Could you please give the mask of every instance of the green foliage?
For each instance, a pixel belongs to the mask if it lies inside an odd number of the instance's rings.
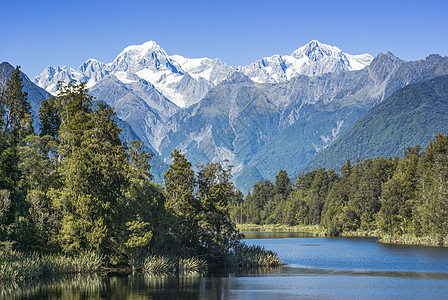
[[[293,189],[286,198],[277,185],[271,190],[264,188],[269,185],[267,181],[256,183],[252,194],[248,195],[243,203],[235,204],[233,209],[244,208],[245,218],[239,218],[246,224],[258,219],[265,224],[273,223],[289,225],[321,225],[328,235],[334,236],[356,231],[363,232],[378,232],[387,236],[387,240],[402,240],[431,241],[438,240],[437,244],[445,244],[448,231],[448,136],[439,133],[422,154],[420,146],[405,149],[403,157],[399,159],[395,157],[358,160],[352,165],[349,158],[341,168],[342,177],[332,170],[318,169],[299,175]],[[279,211],[272,210],[273,202]]]
[[[198,191],[201,201],[201,211],[199,218],[200,236],[205,252],[208,261],[222,263],[226,262],[226,256],[229,250],[232,245],[232,241],[238,240],[239,236],[234,224],[230,219],[229,208],[230,203],[238,192],[230,181],[231,175],[231,170],[223,168],[222,164],[216,163],[210,163],[199,171],[197,182],[198,184]]]
[[[38,113],[39,122],[40,126],[40,136],[50,135],[53,139],[57,139],[58,135],[59,128],[61,124],[60,114],[62,107],[60,107],[61,103],[59,103],[58,99],[52,96],[48,99],[41,100],[41,107]]]
[[[263,249],[264,247],[257,245],[253,245],[249,246],[244,243],[238,243],[232,250],[229,254],[229,259],[228,257],[230,267],[234,269],[248,268],[269,267],[273,267],[278,266],[281,262],[277,256],[275,252]]]
[[[37,253],[26,254],[15,251],[10,252],[0,251],[0,282],[4,284],[12,282],[21,282],[35,279],[50,278],[62,275],[85,274],[91,274],[99,271],[103,264],[103,257],[97,253],[93,252],[86,252],[74,257],[69,257],[61,255],[44,255]]]
[[[175,150],[172,154],[173,162],[170,167],[166,172],[164,176],[165,187],[166,207],[172,214],[174,218],[173,230],[177,230],[179,234],[174,241],[178,242],[177,246],[180,252],[175,254],[187,255],[185,254],[198,248],[199,243],[198,236],[198,215],[200,211],[200,201],[194,195],[194,190],[196,186],[195,174],[191,168],[191,164],[179,150]]]
[[[176,259],[170,258],[163,256],[151,255],[146,257],[143,263],[142,269],[142,273],[146,275],[164,275],[175,274],[183,276],[200,275],[204,274],[207,270],[205,261],[197,258],[180,258]]]
[[[164,259],[153,259],[167,254],[176,257],[174,270],[180,273],[204,271],[204,259],[194,259],[199,255],[209,262],[224,264],[229,249],[240,237],[230,219],[228,204],[243,198],[230,181],[230,170],[225,169],[219,164],[210,164],[200,171],[197,178],[191,168],[191,164],[177,149],[173,154],[174,162],[165,175],[166,189],[152,182],[151,163],[152,154],[147,152],[142,142],[131,141],[129,147],[120,140],[120,130],[114,121],[115,115],[113,109],[100,102],[95,109],[92,103],[93,99],[87,92],[85,83],[77,84],[73,82],[61,87],[57,95],[42,101],[39,115],[41,135],[33,134],[26,94],[21,92],[22,85],[17,67],[1,94],[0,138],[0,247],[9,251],[20,250],[26,252],[36,251],[48,255],[34,256],[32,262],[25,256],[26,264],[13,264],[0,270],[8,278],[28,278],[45,275],[47,267],[55,270],[56,274],[85,272],[78,270],[74,271],[61,264],[59,258],[61,253],[79,260],[90,270],[90,263],[83,258],[86,251],[98,253],[105,266],[123,268],[130,267],[134,270],[162,268]],[[36,263],[40,258],[44,262]]]
[[[34,232],[35,228],[27,214],[28,206],[26,200],[26,187],[23,183],[22,171],[19,166],[21,162],[21,157],[19,153],[19,149],[26,144],[25,137],[34,132],[32,125],[33,122],[30,111],[31,107],[27,100],[27,94],[22,91],[23,85],[23,81],[20,75],[20,70],[18,66],[12,73],[11,77],[7,80],[6,87],[2,88],[0,103],[0,182],[1,198],[0,227],[0,241],[5,242],[17,243],[20,248],[28,248],[32,249],[36,241]]]
[[[22,138],[29,134],[33,133],[34,130],[32,124],[31,107],[27,99],[27,93],[22,91],[23,85],[23,80],[20,76],[20,67],[17,66],[15,70],[12,73],[11,77],[7,80],[5,92],[1,94],[0,105],[0,113],[2,113],[0,124],[2,127],[2,131],[6,133],[7,136],[13,139],[17,143]]]
[[[332,145],[316,154],[308,163],[304,169],[308,171],[318,167],[337,168],[349,157],[353,162],[359,157],[363,159],[381,156],[387,157],[392,156],[401,156],[408,147],[427,144],[437,133],[448,134],[448,104],[446,100],[448,96],[448,76],[444,75],[427,81],[408,85],[394,93],[382,102],[371,109],[352,126],[344,132],[340,136]]]

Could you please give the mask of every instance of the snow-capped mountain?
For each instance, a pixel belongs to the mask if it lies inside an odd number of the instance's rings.
[[[211,82],[216,85],[226,79],[235,69],[225,64],[218,59],[203,58],[191,59],[178,55],[174,55],[170,57],[179,64],[184,71],[188,72],[190,76],[196,79],[202,78],[206,80]]]
[[[75,70],[68,67],[49,67],[34,81],[51,92],[59,79],[63,81],[74,79],[87,82],[92,95],[114,107],[118,117],[130,124],[134,133],[152,150],[161,161],[169,163],[173,149],[182,149],[190,161],[195,165],[227,160],[233,165],[234,178],[238,186],[247,189],[256,181],[264,179],[273,179],[278,169],[284,169],[293,174],[334,141],[360,117],[394,92],[408,84],[430,79],[448,73],[448,57],[431,56],[424,60],[413,62],[405,62],[389,53],[381,53],[374,60],[369,54],[350,55],[333,46],[312,41],[289,55],[276,55],[264,58],[245,67],[230,67],[217,59],[201,58],[192,59],[177,55],[169,55],[154,42],[126,47],[112,62],[105,64],[91,59]]]
[[[326,73],[330,73],[341,70],[345,71],[360,70],[370,64],[373,58],[370,54],[352,55],[342,52],[339,48],[321,43],[314,39],[306,45],[297,49],[290,55],[274,55],[270,57],[265,57],[249,65],[237,69],[247,75],[251,80],[261,83],[276,83],[288,81],[292,78],[300,75],[315,76],[319,76]]]
[[[73,80],[79,81],[83,81],[84,77],[82,73],[77,72],[72,68],[65,66],[60,67],[58,66],[53,67],[49,66],[50,67],[45,68],[43,72],[39,75],[34,78],[33,83],[39,86],[49,92],[54,94],[58,88],[57,83],[60,81],[67,83]]]
[[[134,74],[150,83],[165,97],[180,107],[188,107],[197,102],[212,88],[227,78],[236,71],[242,72],[255,82],[266,83],[273,83],[284,82],[299,75],[315,76],[340,70],[359,70],[370,64],[372,58],[369,54],[357,55],[352,55],[344,53],[337,47],[326,45],[314,40],[302,47],[301,47],[289,55],[266,57],[244,67],[230,67],[218,59],[202,58],[188,58],[178,55],[169,55],[158,45],[153,40],[140,45],[127,46],[113,61],[107,64],[90,58],[76,70],[67,66],[61,67],[48,67],[32,81],[52,94],[57,91],[57,82],[61,81],[67,83],[72,80],[87,82],[87,87],[91,88],[108,75],[113,75],[124,83],[128,83],[127,74]]]
[[[34,79],[34,83],[42,87],[51,93],[56,93],[58,80],[67,83],[73,80],[87,82],[87,88],[92,87],[108,75],[115,75],[117,79],[125,83],[129,83],[128,74],[135,75],[153,85],[161,94],[180,107],[187,107],[197,102],[214,86],[226,78],[234,70],[217,59],[202,58],[196,59],[190,59],[177,55],[170,56],[158,45],[153,40],[140,45],[127,46],[112,62],[105,64],[94,59],[90,59],[84,63],[76,70],[69,67],[48,67],[38,76]]]

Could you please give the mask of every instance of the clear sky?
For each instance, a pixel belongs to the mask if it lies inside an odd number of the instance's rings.
[[[49,65],[68,65],[76,69],[82,63],[92,57],[106,63],[111,62],[126,46],[154,40],[169,54],[179,54],[189,58],[202,57],[218,58],[227,64],[235,66],[248,64],[259,58],[276,54],[288,54],[313,39],[339,47],[342,51],[352,54],[370,53],[375,56],[381,52],[388,51],[405,60],[424,59],[428,54],[437,53],[443,56],[448,55],[448,0],[352,0],[306,0],[207,0],[153,0],[0,0],[0,61],[7,61],[14,65],[21,65],[24,72],[33,78]]]

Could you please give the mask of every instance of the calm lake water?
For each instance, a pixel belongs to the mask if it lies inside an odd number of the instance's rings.
[[[118,276],[66,279],[41,283],[11,290],[6,294],[0,295],[4,297],[15,295],[19,298],[28,299],[448,299],[448,248],[393,245],[380,244],[369,238],[313,238],[306,234],[292,233],[255,233],[246,235],[246,243],[261,245],[268,249],[276,251],[285,265],[274,269],[260,270],[248,273],[198,278],[138,277]]]

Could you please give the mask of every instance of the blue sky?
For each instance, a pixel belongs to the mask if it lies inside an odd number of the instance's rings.
[[[112,61],[126,46],[154,40],[171,55],[178,54],[191,58],[202,57],[218,58],[230,65],[246,65],[261,57],[276,54],[288,54],[313,39],[339,47],[342,51],[352,54],[370,53],[374,56],[381,52],[388,51],[405,60],[419,60],[434,52],[444,56],[448,55],[448,0],[371,1],[289,0],[238,0],[181,1],[167,0],[150,1],[126,0],[0,0],[0,61],[7,61],[14,65],[21,65],[24,72],[32,78],[37,75],[48,65],[67,65],[76,68],[89,58],[95,58],[106,63]]]

